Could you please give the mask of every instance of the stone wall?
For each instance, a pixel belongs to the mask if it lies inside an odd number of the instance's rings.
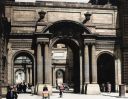
[[[117,12],[116,7],[106,6],[93,5],[87,4],[73,3],[65,3],[43,2],[41,3],[20,3],[8,4],[6,7],[6,14],[9,20],[11,20],[11,22],[12,28],[11,33],[33,33],[35,29],[35,24],[39,17],[38,14],[38,12],[42,10],[46,12],[46,14],[44,20],[46,22],[48,22],[48,24],[54,22],[61,20],[70,20],[77,21],[81,23],[85,18],[84,14],[87,12],[89,12],[92,14],[89,26],[95,26],[95,31],[100,34],[107,35],[116,35],[116,28],[115,30],[117,23],[116,24],[117,16]]]
[[[128,11],[127,13],[128,5],[128,1],[126,0],[121,0],[119,1],[120,5],[119,8],[120,26],[121,30],[120,32],[122,39],[121,40],[122,44],[121,42],[122,52],[122,65],[123,71],[122,69],[123,75],[122,83],[128,84],[128,71],[127,73],[128,69]]]
[[[111,52],[113,52],[115,47],[116,28],[117,26],[117,8],[113,6],[107,5],[102,6],[98,5],[95,5],[80,3],[52,2],[47,2],[25,3],[20,3],[8,2],[6,6],[6,16],[11,23],[11,30],[8,47],[9,48],[8,53],[8,74],[11,76],[7,78],[9,83],[13,82],[12,79],[13,78],[12,71],[12,67],[10,67],[14,65],[12,63],[13,55],[17,52],[22,50],[27,51],[33,52],[34,55],[34,49],[32,49],[32,43],[36,43],[33,38],[33,34],[35,33],[36,23],[39,18],[38,12],[40,11],[44,11],[47,13],[46,14],[43,21],[41,22],[44,24],[43,27],[38,27],[40,32],[39,31],[39,35],[43,29],[44,28],[49,25],[57,21],[64,20],[69,20],[76,21],[80,23],[82,23],[85,18],[84,14],[88,12],[91,13],[91,19],[85,24],[84,24],[92,33],[93,34],[98,35],[98,38],[96,42],[96,47],[97,51],[102,51],[107,50]],[[102,39],[105,38],[106,38],[106,40]]]

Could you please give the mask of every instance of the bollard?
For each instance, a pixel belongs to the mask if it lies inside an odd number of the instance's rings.
[[[120,85],[119,86],[119,96],[122,96],[120,97],[125,96],[125,86],[126,85],[122,84]]]

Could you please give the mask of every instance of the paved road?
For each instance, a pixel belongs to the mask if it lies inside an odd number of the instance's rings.
[[[63,97],[61,98],[64,99],[125,99],[123,98],[128,99],[128,95],[127,93],[125,97],[119,97],[119,94],[117,93],[109,93],[111,94],[107,93],[102,93],[99,95],[90,95],[78,94],[68,93],[64,93]],[[37,95],[25,94],[18,94],[18,99],[42,99],[42,97]],[[60,99],[59,94],[60,93],[53,93],[50,97],[50,99]],[[1,98],[4,99],[6,98]]]

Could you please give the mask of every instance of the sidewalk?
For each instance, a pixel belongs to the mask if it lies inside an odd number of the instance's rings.
[[[81,94],[77,94],[73,93],[73,89],[70,89],[70,90],[63,93],[63,95],[62,99],[117,99],[117,98],[119,99],[123,99],[128,98],[128,93],[125,94],[125,97],[121,97],[120,98],[119,93],[105,93],[107,92],[103,93],[102,93],[98,95],[91,95]],[[23,94],[18,94],[18,99],[43,99],[42,96],[29,94],[30,93],[21,93]],[[50,99],[56,99],[60,98],[59,95],[59,90],[58,90],[55,88],[53,88],[52,91],[53,92],[51,96],[50,95]],[[31,92],[31,90],[27,90],[27,92]],[[1,99],[5,99],[7,98],[3,98]]]
[[[64,93],[62,99],[118,99],[116,98],[121,99],[128,98],[128,93],[124,96],[126,97],[119,97],[119,94],[117,93],[102,93],[99,95],[90,95],[80,94],[68,93]],[[18,99],[42,99],[42,96],[27,94],[18,94]],[[59,93],[53,93],[50,97],[50,99],[56,99],[60,98],[59,95]],[[4,99],[6,98],[1,98]]]

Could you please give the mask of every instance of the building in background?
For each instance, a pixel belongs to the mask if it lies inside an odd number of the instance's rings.
[[[119,38],[118,23],[116,0],[94,0],[86,1],[72,2],[69,0],[44,0],[30,2],[30,1],[25,0],[25,2],[18,0],[17,1],[7,0],[5,8],[5,16],[9,25],[10,22],[10,29],[8,26],[8,42],[7,46],[8,50],[7,54],[7,60],[8,64],[6,64],[7,76],[7,80],[6,78],[8,84],[14,84],[25,81],[26,82],[35,85],[42,83],[52,84],[50,85],[55,86],[61,83],[66,83],[70,85],[74,90],[74,92],[78,92],[90,94],[96,94],[100,93],[100,85],[104,83],[110,82],[112,85],[112,91],[118,91],[118,85],[122,83],[122,67],[121,46],[121,42]]]
[[[7,67],[6,69],[7,65],[7,36],[10,31],[9,30],[9,24],[6,17],[5,16],[5,0],[1,0],[0,3],[0,84],[3,85],[8,84],[6,83],[7,81]]]
[[[127,40],[128,36],[128,10],[127,12],[128,5],[128,1],[126,0],[119,0],[118,17],[119,15],[119,28],[120,26],[119,31],[120,43],[121,47],[122,57],[122,83],[127,85],[128,83],[128,57],[127,59],[128,55],[127,52],[128,54],[128,38]]]

